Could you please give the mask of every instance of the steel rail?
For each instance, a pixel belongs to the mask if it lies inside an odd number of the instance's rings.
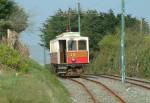
[[[150,87],[148,86],[143,85],[138,83],[135,83],[135,81],[129,81],[127,78],[125,82],[128,83],[132,84],[136,86],[142,87],[146,89],[150,90]],[[121,81],[121,78],[118,78],[106,75],[97,75],[100,77],[111,79]],[[143,83],[145,82],[140,82]]]
[[[119,103],[126,103],[126,101],[116,93],[108,87],[102,83],[101,82],[90,79],[85,78],[87,77],[82,77],[81,75],[81,78],[86,80],[89,81],[93,82],[106,89],[107,91],[107,92],[111,93],[114,97],[116,97],[117,100],[121,102]]]
[[[129,77],[126,77],[127,80],[130,80],[139,82],[144,83],[150,85],[150,81],[148,81],[137,79]],[[120,76],[116,75],[108,75],[106,76],[110,76],[118,78],[122,78]],[[105,75],[104,74],[104,76],[105,76]]]
[[[80,85],[85,89],[87,93],[91,98],[91,100],[94,102],[92,103],[96,103],[96,100],[92,94],[87,88],[84,84],[78,81],[73,79],[68,79],[70,80],[74,82],[75,82]]]

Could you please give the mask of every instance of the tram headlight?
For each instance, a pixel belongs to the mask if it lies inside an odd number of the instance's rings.
[[[72,58],[72,62],[76,62],[76,59],[74,58]]]

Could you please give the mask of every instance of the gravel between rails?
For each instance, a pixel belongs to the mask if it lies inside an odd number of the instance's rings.
[[[74,82],[69,80],[70,79],[59,79],[65,87],[66,87],[70,94],[72,101],[72,103],[92,103],[91,99],[90,98],[87,94],[85,90],[83,90],[85,89],[81,87],[81,86]]]
[[[128,102],[126,103],[150,103],[150,91],[141,87],[136,86],[128,83],[123,84],[121,81],[113,80],[105,78],[95,76],[91,76],[94,78],[88,78],[91,79],[96,80],[101,82],[106,85],[120,95]],[[111,101],[110,103],[112,103]]]
[[[77,80],[85,84],[95,97],[97,102],[98,103],[121,103],[117,100],[116,99],[116,98],[110,94],[102,87],[97,84],[83,79],[80,78],[78,79]]]
[[[89,79],[84,77],[82,77],[82,79],[95,83],[101,87],[105,89],[106,92],[111,95],[118,101],[121,103],[125,103],[127,102],[123,99],[125,98],[123,98],[112,90],[110,90],[112,89],[107,87],[109,86],[107,86],[102,83],[98,81]]]

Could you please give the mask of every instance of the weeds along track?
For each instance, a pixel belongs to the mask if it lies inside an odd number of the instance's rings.
[[[144,88],[150,90],[150,82],[148,81],[137,79],[129,77],[126,77],[126,81],[124,82],[129,83],[130,83],[130,84]],[[121,77],[116,75],[85,75],[88,76],[94,76],[98,77],[107,78],[109,79],[121,81]]]
[[[85,76],[81,76],[82,79],[95,83],[101,87],[104,88],[104,89],[107,93],[112,95],[118,102],[122,103],[126,103],[124,99],[112,90],[102,83],[98,81],[86,78]]]
[[[78,84],[83,87],[87,94],[88,95],[89,95],[92,101],[92,103],[96,103],[96,100],[92,93],[90,92],[84,84],[78,81],[73,79],[68,79]]]

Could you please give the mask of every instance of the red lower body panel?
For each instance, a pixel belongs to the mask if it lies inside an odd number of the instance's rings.
[[[68,64],[74,64],[72,63],[83,64],[87,64],[88,62],[88,52],[86,51],[79,51],[75,52],[68,52],[68,59],[67,57]]]
[[[75,58],[71,59],[73,58],[68,58],[68,64],[77,63],[77,64],[81,63],[85,64],[83,63],[88,63],[88,58]]]

